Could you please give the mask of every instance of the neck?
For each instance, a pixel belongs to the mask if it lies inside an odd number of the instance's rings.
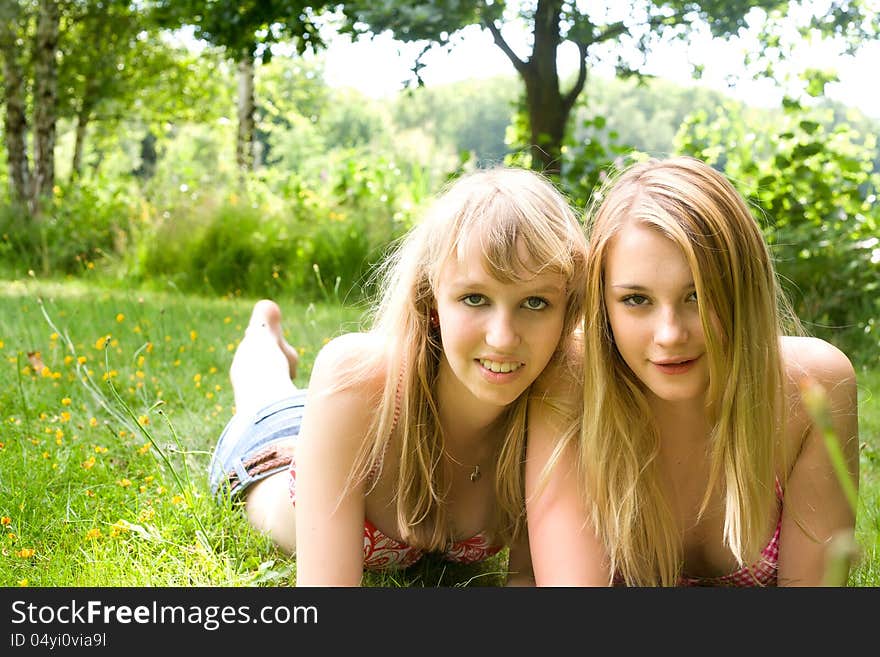
[[[668,402],[651,396],[649,400],[660,435],[664,443],[671,441],[679,443],[704,443],[708,440],[711,430],[708,413],[703,399],[691,400],[680,402]]]

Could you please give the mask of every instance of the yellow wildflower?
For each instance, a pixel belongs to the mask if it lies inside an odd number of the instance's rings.
[[[100,538],[102,534],[100,528],[91,528],[86,534],[86,538],[90,540],[94,540]]]
[[[116,536],[120,534],[128,532],[130,529],[130,523],[124,520],[120,519],[111,526],[110,532],[111,536]]]

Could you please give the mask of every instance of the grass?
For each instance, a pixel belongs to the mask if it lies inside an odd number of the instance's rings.
[[[234,298],[208,299],[180,295],[106,289],[78,281],[44,282],[32,279],[0,282],[0,586],[283,586],[295,582],[295,562],[276,551],[268,540],[251,530],[238,506],[217,504],[209,495],[205,476],[211,447],[234,409],[227,373],[233,351],[247,323],[254,299]],[[863,556],[849,575],[852,586],[880,586],[880,403],[880,371],[860,372],[861,479],[857,535]],[[330,304],[304,304],[282,297],[287,339],[301,352],[298,385],[306,385],[316,352],[331,337],[359,326],[360,309]],[[427,557],[408,570],[365,575],[365,585],[386,587],[417,586],[496,585],[502,582],[507,558],[505,552],[478,566],[453,566]]]

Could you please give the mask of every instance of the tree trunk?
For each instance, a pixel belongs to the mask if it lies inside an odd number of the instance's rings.
[[[532,56],[527,65],[523,75],[525,86],[531,140],[532,168],[550,174],[559,174],[561,167],[561,148],[570,109],[566,104],[561,92],[557,67],[557,54],[560,43],[559,24],[562,3],[557,0],[544,0],[537,3],[534,20],[534,42]]]
[[[56,132],[57,78],[57,53],[60,13],[57,3],[52,0],[40,0],[36,39],[35,66],[34,130],[35,134],[34,161],[34,175],[32,195],[35,204],[34,208],[39,215],[39,204],[42,198],[52,194],[54,186],[54,153]]]
[[[561,156],[566,127],[572,108],[586,81],[586,59],[589,43],[578,43],[581,56],[580,68],[577,79],[571,89],[565,93],[561,92],[557,64],[557,52],[561,42],[560,27],[563,0],[538,0],[534,13],[533,46],[531,57],[526,61],[520,59],[505,40],[496,24],[491,20],[484,23],[491,33],[495,42],[510,60],[525,83],[526,104],[529,120],[529,144],[532,168],[550,175],[558,175],[561,170]]]
[[[82,172],[82,159],[87,131],[90,120],[91,114],[87,108],[83,107],[77,114],[76,121],[75,142],[70,174],[70,182],[72,182],[80,177]]]
[[[252,53],[248,52],[243,55],[238,63],[238,128],[236,152],[236,160],[240,171],[246,171],[251,169],[253,165],[254,117],[255,100],[254,95],[254,62]]]
[[[17,15],[11,15],[16,6],[8,5],[0,16],[0,58],[2,58],[5,93],[5,108],[4,125],[9,173],[10,192],[13,198],[21,202],[26,202],[29,198],[29,181],[30,175],[27,151],[27,119],[25,109],[25,98],[24,81],[17,50],[15,28]]]
[[[531,168],[551,175],[559,175],[561,167],[562,144],[570,111],[565,106],[557,84],[549,82],[540,76],[530,76],[525,79],[526,101],[529,117],[529,125],[531,140],[529,145],[532,157]]]

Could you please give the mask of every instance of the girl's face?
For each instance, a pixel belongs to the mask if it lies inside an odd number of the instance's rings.
[[[443,352],[440,367],[440,381],[442,386],[457,381],[461,386],[455,386],[460,402],[476,400],[493,407],[504,407],[514,402],[541,373],[553,355],[561,338],[566,308],[565,278],[561,274],[549,272],[527,277],[523,282],[502,283],[491,276],[484,267],[478,240],[471,240],[461,259],[451,256],[443,267],[435,294]]]
[[[679,402],[703,399],[709,383],[709,365],[692,272],[683,253],[675,243],[656,229],[631,221],[611,241],[606,252],[604,300],[616,346],[622,358],[645,387],[650,397],[669,402]]]

